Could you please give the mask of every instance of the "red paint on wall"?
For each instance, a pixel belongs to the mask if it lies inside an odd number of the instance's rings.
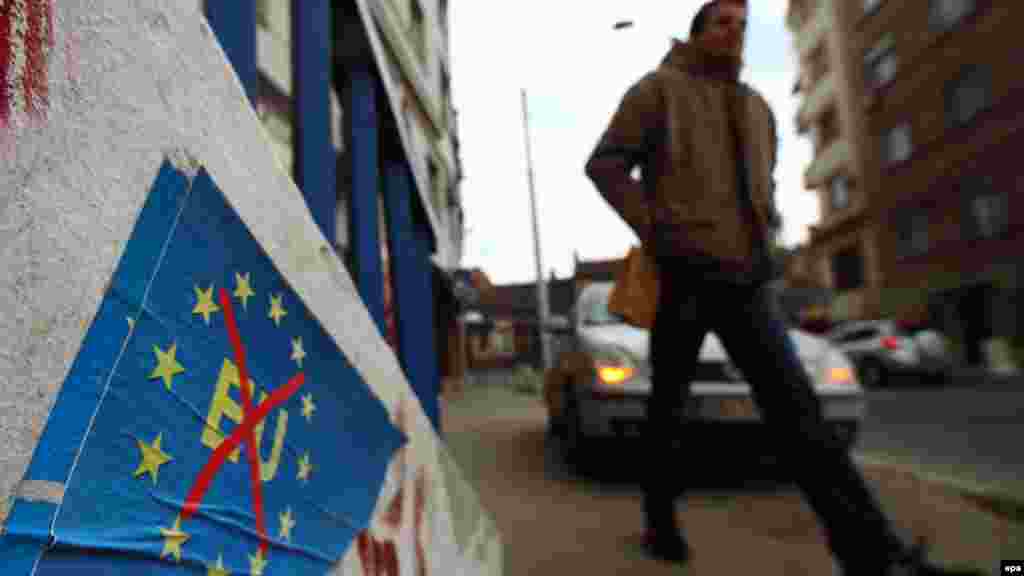
[[[0,0],[0,128],[8,125],[14,112],[16,102],[24,102],[24,111],[30,118],[37,119],[43,117],[49,104],[48,82],[50,54],[55,43],[54,13],[52,0],[25,0],[20,6],[13,0]],[[17,24],[19,18],[23,19],[24,29],[19,32]],[[24,58],[15,58],[20,53]]]
[[[399,562],[396,548],[393,542],[377,540],[369,530],[365,530],[358,535],[357,543],[359,556],[364,576],[399,576]]]
[[[417,572],[418,576],[427,576],[426,552],[427,545],[424,535],[424,520],[425,513],[424,509],[427,496],[427,483],[426,470],[421,468],[416,477],[414,525],[415,529],[415,549],[417,560],[418,568]]]
[[[48,59],[49,49],[53,44],[52,17],[52,8],[49,0],[29,0],[27,4],[27,29],[25,37],[25,48],[26,60],[22,78],[22,89],[28,115],[37,117],[43,114],[48,104]]]
[[[10,115],[11,97],[9,82],[10,69],[12,62],[12,33],[11,25],[13,6],[13,0],[0,0],[0,127],[6,126]]]

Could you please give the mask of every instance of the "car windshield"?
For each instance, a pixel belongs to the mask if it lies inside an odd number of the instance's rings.
[[[608,297],[610,293],[610,290],[596,290],[585,296],[581,301],[581,311],[584,325],[602,325],[619,324],[624,323],[624,319],[618,315],[609,311],[607,307]]]

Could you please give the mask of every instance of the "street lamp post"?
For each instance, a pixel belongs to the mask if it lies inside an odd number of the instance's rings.
[[[549,339],[546,329],[549,312],[547,284],[543,271],[539,225],[531,147],[528,102],[526,90],[522,88],[521,93],[527,173],[531,210],[535,255],[536,275],[538,331],[541,350],[541,367],[545,372],[551,365]]]
[[[531,146],[528,100],[526,90],[522,88],[521,93],[527,175],[530,198],[533,237],[535,254],[538,328],[541,348],[541,368],[546,371],[551,365],[550,337],[547,331],[550,316],[548,288],[543,266],[539,225],[539,220]],[[632,20],[620,20],[613,25],[613,30],[618,31],[634,28],[635,24]]]

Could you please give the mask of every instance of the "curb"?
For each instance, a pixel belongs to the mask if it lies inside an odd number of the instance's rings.
[[[859,454],[855,454],[854,459],[861,466],[877,468],[888,468],[908,473],[923,482],[944,487],[953,491],[985,511],[1015,523],[1024,525],[1024,494],[1014,494],[1000,487],[978,483],[952,476],[929,472],[917,466],[889,461],[881,457]]]

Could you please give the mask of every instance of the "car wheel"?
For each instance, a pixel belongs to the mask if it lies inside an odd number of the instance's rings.
[[[590,464],[590,451],[591,439],[587,438],[583,430],[582,419],[577,398],[570,388],[564,403],[565,411],[562,421],[564,426],[563,442],[565,461],[578,472],[586,471]]]
[[[881,388],[885,383],[887,379],[883,366],[876,360],[866,359],[860,365],[860,379],[865,388],[872,389]]]

